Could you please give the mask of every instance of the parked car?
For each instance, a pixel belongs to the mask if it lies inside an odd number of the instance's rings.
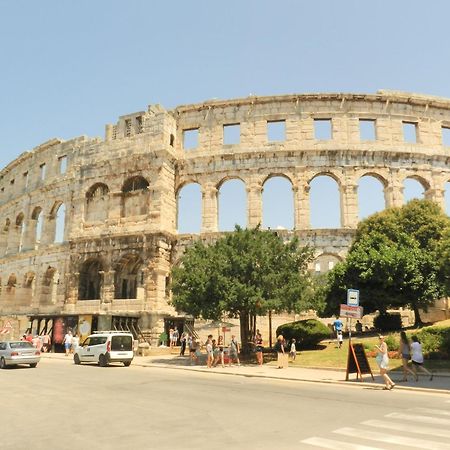
[[[107,331],[95,333],[87,337],[85,341],[75,348],[74,359],[74,363],[78,365],[84,362],[96,362],[99,366],[106,367],[111,363],[118,362],[123,363],[127,368],[131,363],[134,357],[133,346],[133,335],[127,332]]]
[[[13,366],[21,364],[26,364],[33,368],[35,368],[40,360],[40,351],[35,348],[29,341],[5,341],[0,343],[0,369],[4,369],[8,366]]]

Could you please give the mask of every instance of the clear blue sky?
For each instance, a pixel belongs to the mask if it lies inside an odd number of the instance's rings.
[[[380,87],[450,97],[450,34],[448,30],[450,2],[442,0],[428,2],[409,0],[346,1],[256,0],[199,1],[97,0],[56,0],[50,1],[0,0],[0,48],[1,52],[0,115],[0,167],[4,166],[20,154],[53,137],[68,139],[80,135],[103,136],[105,123],[115,122],[119,115],[146,109],[148,104],[160,103],[167,108],[208,99],[309,92],[375,92]],[[266,222],[271,226],[290,224],[278,214]]]

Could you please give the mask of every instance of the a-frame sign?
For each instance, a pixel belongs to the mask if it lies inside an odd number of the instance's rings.
[[[349,374],[353,373],[357,373],[357,379],[363,380],[362,374],[370,374],[374,381],[374,377],[369,364],[364,348],[363,344],[359,343],[353,344],[350,341],[349,347],[347,367],[346,376],[346,382],[349,378]]]

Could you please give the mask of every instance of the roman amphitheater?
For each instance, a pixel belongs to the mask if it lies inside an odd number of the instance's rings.
[[[0,260],[1,264],[0,327],[10,327],[16,336],[32,326],[33,333],[52,332],[57,340],[65,327],[78,328],[82,334],[94,329],[126,328],[155,342],[165,327],[190,323],[193,319],[179,314],[170,306],[170,269],[184,248],[195,239],[212,240],[219,234],[219,192],[229,180],[238,179],[245,185],[247,226],[253,227],[262,222],[264,183],[275,177],[282,177],[291,184],[293,203],[293,230],[279,231],[288,237],[294,234],[317,250],[313,270],[326,271],[345,256],[358,222],[358,186],[362,177],[372,177],[380,182],[385,207],[403,205],[404,180],[413,179],[421,184],[425,196],[443,207],[450,180],[450,147],[444,138],[450,127],[450,99],[389,91],[380,91],[375,94],[305,94],[208,101],[167,110],[158,105],[149,105],[148,110],[121,116],[115,125],[106,125],[104,139],[81,136],[67,141],[53,139],[25,152],[3,169],[0,176]],[[336,183],[340,201],[340,227],[331,229],[313,229],[310,224],[310,187],[316,177],[329,177]],[[201,228],[197,234],[180,234],[177,229],[180,191],[195,182],[201,189]],[[273,140],[268,133],[274,125],[283,133]],[[366,128],[372,131],[368,138],[361,133]],[[325,136],[317,134],[320,129],[325,129]],[[195,144],[186,145],[188,136]],[[232,130],[234,138],[227,137]]]

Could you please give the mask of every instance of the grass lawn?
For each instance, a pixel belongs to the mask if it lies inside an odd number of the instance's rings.
[[[290,366],[341,369],[345,370],[347,366],[348,350],[348,339],[346,339],[340,349],[336,347],[336,342],[330,342],[329,340],[323,341],[318,349],[310,350],[304,350],[297,352],[297,356],[295,361],[289,363]],[[432,370],[450,372],[450,361],[446,360],[425,360],[425,367]],[[359,337],[351,339],[353,343],[362,343],[365,347],[367,355],[369,350],[374,350],[375,346],[378,342],[378,338],[374,336],[364,338]],[[390,358],[389,368],[392,370],[401,370],[402,363],[400,359],[394,358]],[[374,357],[367,356],[371,368],[374,373],[378,373],[379,370]],[[268,364],[276,365],[276,361],[273,361]]]

